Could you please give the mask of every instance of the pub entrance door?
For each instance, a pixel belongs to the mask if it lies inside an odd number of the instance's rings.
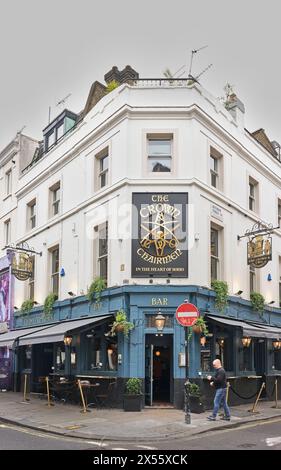
[[[161,336],[151,335],[146,335],[145,360],[145,404],[148,406],[166,406],[173,403],[173,335],[165,335]]]

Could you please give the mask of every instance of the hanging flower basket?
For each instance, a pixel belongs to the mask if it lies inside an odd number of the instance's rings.
[[[202,332],[202,327],[198,325],[196,325],[196,324],[192,326],[193,332],[197,334],[201,334]]]
[[[115,329],[115,332],[121,333],[119,332],[124,332],[125,328],[124,324],[123,324],[119,323],[121,324],[117,324],[114,329]]]

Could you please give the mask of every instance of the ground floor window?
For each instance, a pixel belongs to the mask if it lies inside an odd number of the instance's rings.
[[[109,327],[108,325],[101,325],[91,329],[83,334],[83,341],[85,356],[85,362],[84,367],[86,371],[92,371],[96,370],[107,371],[116,371],[117,369],[118,350],[117,341],[117,337],[112,337],[108,335]]]
[[[279,349],[273,351],[273,363],[274,369],[279,370],[281,370],[281,350]]]
[[[64,343],[60,343],[55,345],[55,371],[58,372],[64,372],[65,368],[65,359],[66,361],[65,347]]]
[[[251,346],[243,346],[240,354],[239,369],[241,371],[249,371],[253,370],[253,346],[252,341],[250,345]]]

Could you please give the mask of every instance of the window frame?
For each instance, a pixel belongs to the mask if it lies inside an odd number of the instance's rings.
[[[10,218],[4,221],[4,234],[5,246],[7,246],[11,241],[11,220]]]
[[[108,220],[104,223],[99,225],[98,228],[98,251],[97,255],[98,267],[98,275],[103,278],[107,283],[108,281]],[[100,249],[102,244],[101,240],[105,240],[101,238],[100,237],[100,233],[104,230],[105,230],[106,236],[105,241],[106,239],[106,253],[100,254]],[[102,276],[101,267],[101,262],[105,262],[103,261],[106,260],[106,277]]]
[[[97,152],[95,152],[94,157],[94,191],[98,191],[108,187],[110,184],[110,178],[111,172],[110,168],[111,164],[111,147],[110,143],[107,143],[107,145],[99,148]],[[101,171],[101,161],[106,158],[108,158],[108,165],[107,169]],[[101,184],[101,180],[104,175],[105,177],[106,182],[104,186]]]
[[[5,195],[6,197],[11,195],[12,193],[12,168],[10,168],[10,169],[6,171],[5,176]]]
[[[37,202],[36,198],[33,198],[27,205],[27,229],[29,230],[33,230],[35,227],[36,229],[37,215]],[[34,207],[34,213],[32,212],[33,210]]]
[[[221,235],[220,237],[221,228],[219,228],[212,223],[210,225],[210,276],[211,282],[215,280],[219,280],[221,276],[220,277],[221,271],[221,259],[220,255],[221,247],[221,239],[220,241]],[[216,232],[217,234],[217,255],[212,254],[212,231]],[[212,277],[212,267],[213,265],[212,261],[215,261],[216,271],[217,277]]]
[[[223,189],[223,153],[213,146],[215,145],[209,145],[209,173],[210,183],[211,187],[217,190],[222,191]],[[217,168],[213,169],[211,162],[214,161]],[[212,178],[214,177],[216,181],[215,187],[212,183]]]
[[[248,210],[257,214],[258,214],[259,210],[259,182],[253,178],[254,177],[249,176],[248,181]],[[251,193],[251,188],[253,188],[253,193]]]
[[[160,174],[160,175],[171,174],[173,173],[174,146],[174,133],[146,133],[146,155],[147,173],[151,175]],[[150,154],[150,141],[170,141],[170,155],[165,154],[158,156]],[[159,160],[165,161],[169,161],[170,163],[169,171],[154,171],[150,169],[150,161],[153,159],[157,159],[159,156]]]
[[[60,263],[60,245],[56,245],[49,249],[50,259],[50,292],[58,296],[59,296],[60,282],[59,283],[60,277],[60,269],[59,271]],[[58,262],[58,270],[56,271],[53,270],[54,262],[53,258],[56,251],[58,251],[57,264]],[[57,290],[56,292],[54,288],[55,284],[55,281],[57,284]]]
[[[51,217],[55,217],[59,215],[60,214],[61,202],[61,182],[59,181],[57,182],[49,188],[49,198],[50,196],[49,203],[49,212],[50,212],[49,216]],[[54,196],[57,191],[59,191],[59,199],[54,200]],[[58,210],[59,211],[55,212],[55,205],[58,204]]]

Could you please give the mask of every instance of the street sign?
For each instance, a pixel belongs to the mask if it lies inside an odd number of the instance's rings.
[[[184,303],[180,305],[179,306],[176,311],[176,318],[178,322],[181,326],[187,327],[191,327],[196,321],[200,315],[199,311],[196,306],[190,303]]]

